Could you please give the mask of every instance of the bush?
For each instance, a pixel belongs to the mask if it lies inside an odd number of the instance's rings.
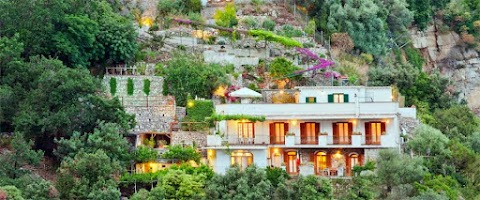
[[[145,146],[141,145],[143,146],[139,146],[134,152],[134,161],[138,162],[139,163],[154,161],[158,158],[158,153],[155,149]]]
[[[150,85],[151,81],[148,79],[144,79],[144,86],[143,90],[146,95],[148,96],[150,93]]]
[[[302,37],[303,35],[303,34],[302,30],[294,28],[294,27],[288,24],[287,24],[283,26],[282,25],[281,35],[288,37]]]
[[[127,94],[131,96],[132,94],[133,96],[134,90],[134,86],[133,79],[129,78],[128,77],[127,84]]]
[[[246,27],[248,29],[256,29],[258,25],[257,19],[256,21],[253,17],[248,17],[244,19],[243,18],[242,22]]]
[[[198,163],[200,161],[201,155],[202,154],[198,153],[193,147],[186,146],[188,147],[184,147],[181,145],[175,145],[173,146],[169,146],[167,151],[162,155],[162,158],[169,159],[174,159],[179,160],[182,162],[186,162],[192,160]]]
[[[266,169],[266,173],[267,179],[271,182],[272,186],[277,187],[279,183],[284,183],[286,179],[290,179],[290,177],[286,171],[280,168],[276,167],[267,167]]]
[[[276,24],[274,21],[269,18],[265,20],[264,20],[262,24],[262,28],[268,31],[274,31]]]
[[[405,53],[407,58],[408,63],[409,62],[416,67],[421,70],[425,61],[425,60],[418,49],[416,49],[410,46],[404,48]]]
[[[110,92],[113,97],[116,93],[117,89],[117,82],[115,77],[112,77],[109,82],[110,88]]]

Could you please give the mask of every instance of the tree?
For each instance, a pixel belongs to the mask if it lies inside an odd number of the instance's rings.
[[[94,153],[99,150],[102,150],[106,154],[113,160],[120,161],[125,167],[130,159],[130,155],[128,151],[130,145],[123,135],[123,132],[118,124],[100,122],[99,127],[94,129],[93,133],[86,133],[74,132],[71,138],[67,139],[63,138],[59,140],[55,140],[58,146],[54,153],[60,158],[64,159],[67,157],[72,159],[81,152],[88,153]]]
[[[439,156],[443,155],[444,156],[449,154],[447,146],[450,140],[443,134],[439,130],[427,125],[421,125],[416,127],[413,133],[413,138],[408,141],[407,146],[417,154],[427,156]]]
[[[16,132],[14,135],[12,142],[12,151],[0,156],[0,163],[3,163],[0,166],[0,173],[1,177],[10,179],[14,179],[18,178],[23,175],[29,173],[29,172],[23,168],[28,165],[37,165],[43,157],[43,151],[38,151],[32,150],[31,145],[32,147],[32,141],[25,139],[23,134]]]
[[[375,56],[381,56],[385,54],[387,40],[385,28],[386,26],[384,21],[380,16],[380,7],[372,0],[357,1],[351,0],[342,1],[338,0],[334,0],[329,3],[330,13],[327,26],[332,32],[346,32],[350,35],[354,42],[356,47],[364,52],[369,53]]]
[[[162,154],[162,157],[166,159],[173,159],[178,160],[182,162],[186,162],[192,160],[198,163],[200,161],[201,155],[194,148],[189,146],[185,147],[181,145],[174,145],[168,147],[166,152]]]
[[[113,178],[119,175],[122,168],[119,162],[111,159],[108,156],[103,150],[99,150],[94,153],[89,153],[81,152],[76,155],[74,159],[65,159],[58,170],[58,178],[56,187],[59,189],[61,199],[90,199],[95,198],[117,200],[120,196],[120,192],[117,188],[117,181]]]
[[[370,179],[370,177],[355,176],[352,180],[353,181],[352,183],[353,185],[349,190],[347,194],[345,194],[345,199],[352,200],[372,200],[376,196],[374,184]]]
[[[215,174],[212,179],[206,183],[206,195],[211,199],[224,199],[228,200],[235,199],[257,199],[264,200],[271,199],[271,195],[274,191],[271,184],[266,175],[265,170],[258,168],[255,166],[249,166],[243,171],[237,167],[232,168],[228,169],[225,175]]]
[[[153,161],[157,159],[158,157],[158,151],[152,148],[145,146],[141,145],[143,146],[139,146],[134,152],[134,159],[135,161],[140,163]]]
[[[331,182],[327,179],[323,178],[319,178],[312,175],[310,175],[305,177],[301,176],[296,181],[291,184],[292,189],[292,199],[316,199],[320,200],[327,199],[333,199],[332,187]]]
[[[467,137],[468,137],[478,130],[478,126],[480,125],[479,121],[477,117],[467,106],[463,105],[456,105],[450,108],[442,110],[440,109],[436,110],[433,114],[435,120],[433,121],[432,126],[437,128],[450,138],[454,139],[455,138],[465,141]]]
[[[8,68],[5,78],[6,82],[11,78],[25,76],[18,80],[21,84],[22,88],[15,88],[25,95],[18,99],[20,103],[14,115],[14,120],[15,130],[24,132],[27,138],[34,138],[36,148],[45,149],[47,153],[51,153],[55,146],[54,142],[54,138],[69,137],[76,131],[83,133],[92,132],[98,126],[97,122],[102,121],[116,123],[125,131],[134,126],[134,116],[130,115],[125,112],[118,99],[108,99],[97,95],[98,88],[100,88],[100,81],[89,74],[88,70],[84,69],[76,69],[66,68],[60,61],[42,58],[34,59],[30,62],[16,66],[16,68]]]
[[[379,5],[381,12],[382,17],[387,19],[387,24],[390,31],[395,34],[401,34],[407,32],[409,25],[413,22],[413,18],[414,14],[413,11],[409,10],[409,6],[405,0],[378,0],[377,4]]]
[[[315,22],[314,20],[310,20],[305,28],[305,33],[306,33],[311,36],[313,36],[315,34],[316,26]]]
[[[164,95],[172,95],[176,97],[176,102],[178,106],[186,106],[187,95],[196,96],[203,98],[210,98],[214,90],[220,86],[228,85],[229,83],[226,74],[225,68],[217,64],[205,64],[202,60],[185,55],[176,55],[168,62],[163,74],[164,78],[163,91],[162,91]]]
[[[283,57],[280,57],[276,58],[270,63],[269,72],[272,78],[277,79],[286,79],[291,78],[293,79],[301,77],[299,74],[294,74],[295,71],[300,70],[300,68],[296,66],[285,58]]]
[[[412,184],[421,181],[427,170],[425,166],[423,166],[423,160],[419,158],[409,158],[393,150],[383,150],[379,152],[379,156],[377,159],[377,168],[376,172],[378,181],[380,188],[380,197],[386,198],[392,191],[396,189],[400,189],[408,185],[413,188]]]
[[[215,20],[216,25],[229,28],[233,28],[232,27],[237,25],[238,23],[238,21],[236,17],[236,8],[234,4],[232,3],[228,3],[223,10],[218,9],[215,13],[213,17]]]
[[[12,200],[24,200],[24,198],[23,198],[20,190],[14,186],[10,186],[12,185],[8,186],[4,186],[0,187],[0,198],[3,192],[4,196],[5,194],[5,199]]]

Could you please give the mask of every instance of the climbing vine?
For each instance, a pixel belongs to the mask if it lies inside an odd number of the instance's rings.
[[[110,88],[110,92],[113,97],[116,93],[117,89],[117,83],[116,78],[112,77],[109,82]]]
[[[128,78],[127,83],[127,94],[129,95],[133,95],[134,91],[134,84],[132,79],[130,78]]]

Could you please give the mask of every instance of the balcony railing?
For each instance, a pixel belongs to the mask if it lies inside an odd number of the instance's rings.
[[[328,138],[329,140],[328,144],[337,145],[351,145],[352,143],[352,135],[341,136],[335,135],[333,136],[331,136]]]
[[[371,135],[367,135],[365,136],[365,140],[364,144],[367,145],[381,145],[381,136],[378,136],[374,137]]]
[[[262,136],[248,137],[228,136],[228,137],[223,140],[226,141],[227,141],[229,145],[264,145],[269,144],[270,140],[270,136]]]
[[[270,136],[270,144],[285,144],[285,136]]]
[[[318,136],[300,136],[300,144],[315,145],[317,145],[319,140],[318,141]]]

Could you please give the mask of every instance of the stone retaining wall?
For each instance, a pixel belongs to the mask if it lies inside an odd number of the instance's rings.
[[[172,132],[171,144],[173,145],[180,144],[193,145],[194,142],[197,146],[198,147],[206,147],[207,143],[207,133],[202,132],[184,131],[179,131],[175,132]]]

